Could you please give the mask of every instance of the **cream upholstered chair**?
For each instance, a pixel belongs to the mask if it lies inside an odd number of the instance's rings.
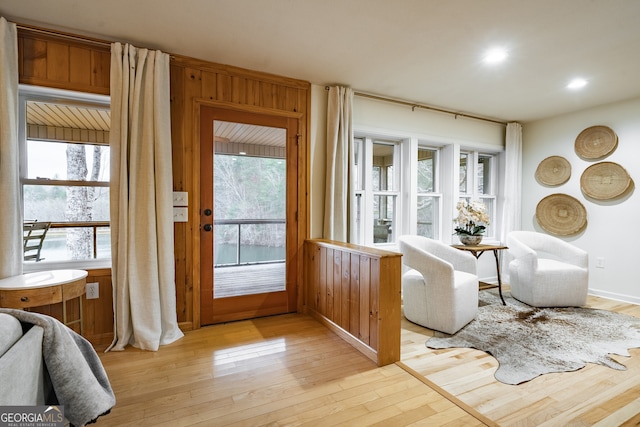
[[[588,254],[584,251],[565,241],[547,234],[530,231],[513,231],[507,237],[507,243],[509,254],[514,258],[509,264],[511,295],[520,301],[535,307],[558,307],[581,306],[586,304],[588,289]]]
[[[475,318],[478,310],[478,294],[479,284],[476,272],[477,264],[476,258],[468,252],[456,249],[439,241],[416,235],[399,236],[399,248],[403,255],[402,262],[411,269],[402,275],[402,292],[405,317],[412,322],[437,331],[453,334]]]

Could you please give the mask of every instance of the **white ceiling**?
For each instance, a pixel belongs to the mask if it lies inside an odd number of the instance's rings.
[[[515,120],[525,122],[640,96],[640,0],[259,0],[55,0],[0,0],[0,14],[9,20],[119,41],[210,61],[301,79],[318,85],[337,84],[349,85],[356,90],[505,121]],[[510,56],[504,64],[488,67],[480,59],[487,49],[494,46],[505,46]],[[565,87],[569,80],[579,75],[590,82],[581,92],[569,92]]]

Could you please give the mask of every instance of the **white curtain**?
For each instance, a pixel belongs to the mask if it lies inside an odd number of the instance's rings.
[[[111,158],[111,193],[112,273],[114,304],[114,340],[109,349],[122,350],[129,344],[145,350],[157,350],[159,346],[173,342],[183,336],[177,323],[175,286],[172,199],[172,173],[169,90],[169,55],[114,42],[111,51],[111,127],[110,136]]]
[[[504,200],[500,233],[500,240],[504,245],[508,233],[515,230],[521,230],[522,224],[521,214],[522,186],[522,128],[521,124],[513,122],[507,124],[506,130],[505,147],[505,155]],[[510,261],[507,251],[501,251],[505,253],[502,259],[502,270],[504,274],[508,275],[508,262]]]
[[[0,252],[0,278],[22,274],[23,249],[22,244],[22,204],[20,194],[19,165],[18,130],[18,65],[17,32],[16,25],[8,22],[5,18],[0,17],[0,165],[0,194],[2,198],[0,205]]]
[[[349,167],[353,153],[352,111],[353,97],[353,89],[335,86],[329,88],[327,115],[326,173],[324,226],[323,237],[327,239],[346,242],[349,236],[349,219],[348,215],[350,202],[350,181]]]

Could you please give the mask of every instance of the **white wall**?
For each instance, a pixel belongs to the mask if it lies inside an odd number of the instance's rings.
[[[500,151],[504,148],[505,129],[504,125],[450,115],[422,109],[413,109],[407,106],[356,96],[354,100],[354,131],[405,138],[415,137],[439,145],[456,143],[465,148],[484,149],[494,151]],[[311,170],[310,182],[311,238],[317,238],[322,236],[324,201],[326,155],[325,151],[326,137],[326,109],[328,92],[324,86],[312,85],[311,100],[310,136],[311,142],[310,152]],[[495,278],[495,260],[490,252],[482,257],[479,264],[479,275],[488,280]]]
[[[585,168],[597,162],[582,160],[574,150],[575,138],[585,128],[596,125],[607,125],[618,134],[618,145],[616,150],[603,160],[617,163],[624,167],[636,183],[640,182],[640,98],[607,105],[549,119],[528,123],[523,126],[523,211],[522,223],[525,230],[545,231],[538,225],[535,216],[536,206],[541,199],[550,194],[561,193],[576,197],[587,209],[588,223],[584,231],[576,235],[562,238],[589,252],[590,290],[592,294],[640,304],[640,279],[639,270],[640,260],[637,249],[637,243],[640,238],[640,193],[635,189],[617,200],[602,202],[587,198],[580,189],[580,177]],[[539,162],[551,155],[563,156],[571,163],[572,171],[569,181],[557,187],[545,187],[537,182],[534,175]],[[604,258],[604,268],[595,268],[596,261],[599,257]]]

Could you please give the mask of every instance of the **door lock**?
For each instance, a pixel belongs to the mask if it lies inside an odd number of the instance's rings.
[[[205,224],[203,227],[205,231],[210,232],[212,229],[213,228],[211,224]]]

